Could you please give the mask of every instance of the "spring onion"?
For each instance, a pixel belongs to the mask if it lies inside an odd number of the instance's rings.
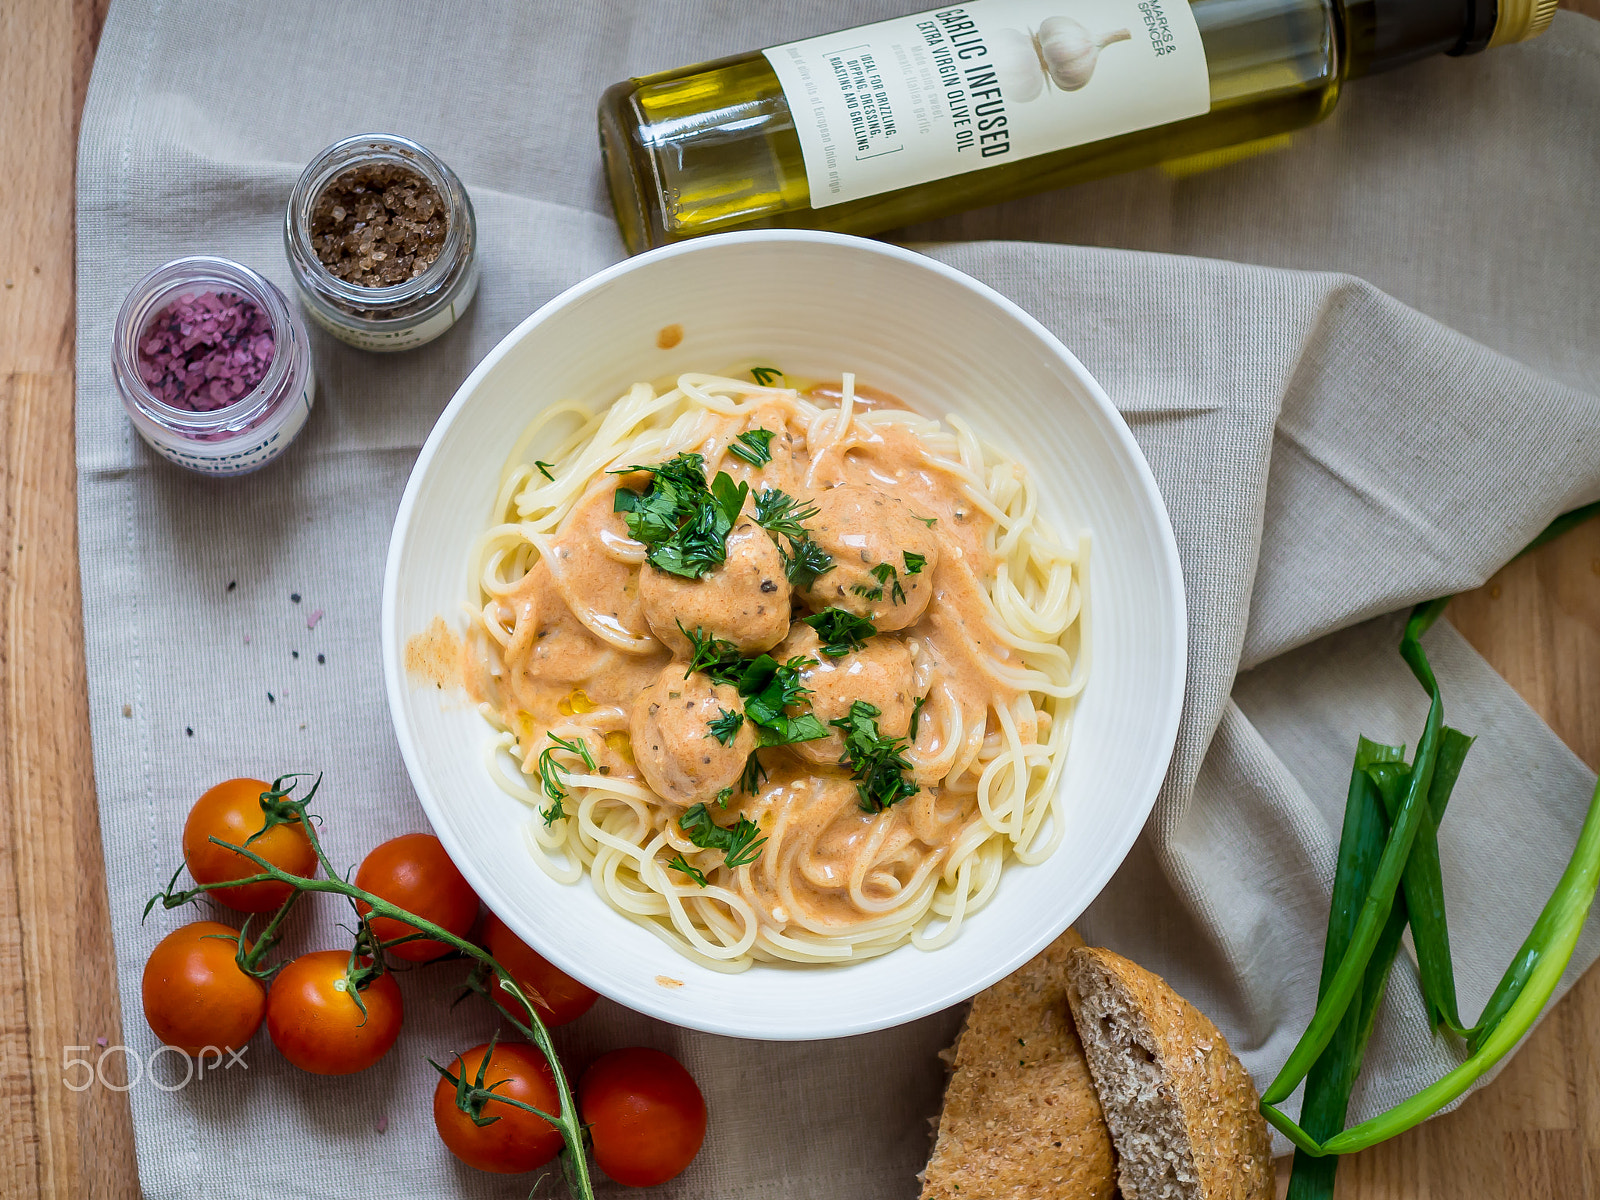
[[[1262,1099],[1261,1111],[1298,1148],[1287,1200],[1330,1200],[1338,1156],[1364,1149],[1414,1127],[1460,1096],[1523,1038],[1551,997],[1570,959],[1600,883],[1600,784],[1594,790],[1574,852],[1553,894],[1474,1025],[1465,1028],[1458,1013],[1436,832],[1472,739],[1442,724],[1442,697],[1420,639],[1450,601],[1446,596],[1414,608],[1401,641],[1400,654],[1431,698],[1427,721],[1413,761],[1407,766],[1402,749],[1360,739],[1347,799],[1316,1010],[1305,1034]],[[1468,1058],[1437,1082],[1368,1121],[1339,1131],[1402,933],[1410,924],[1430,1024],[1464,1040]],[[1600,512],[1598,503],[1558,518],[1521,553],[1526,553]],[[1277,1107],[1303,1078],[1307,1084],[1299,1123]]]

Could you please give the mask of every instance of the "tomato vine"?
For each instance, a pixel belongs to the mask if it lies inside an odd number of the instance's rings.
[[[511,1024],[539,1050],[549,1065],[560,1104],[557,1114],[550,1114],[482,1087],[482,1081],[456,1080],[456,1104],[478,1124],[484,1123],[483,1108],[491,1100],[525,1109],[545,1118],[560,1132],[565,1146],[560,1159],[569,1189],[580,1200],[593,1200],[594,1194],[587,1156],[587,1137],[572,1090],[548,1032],[525,989],[484,948],[345,880],[330,861],[314,829],[318,818],[306,811],[322,780],[319,774],[302,800],[290,795],[303,774],[281,775],[262,798],[264,815],[273,822],[298,820],[308,836],[324,877],[303,877],[279,868],[244,845],[230,843],[214,836],[207,840],[258,865],[259,874],[174,890],[181,866],[163,891],[151,897],[143,912],[146,918],[158,903],[165,909],[175,909],[219,889],[264,882],[282,882],[293,889],[248,950],[249,918],[238,935],[237,961],[241,969],[257,979],[268,980],[282,964],[264,965],[265,959],[278,940],[283,922],[299,897],[307,893],[329,893],[345,897],[355,912],[359,924],[347,974],[353,999],[361,1006],[360,989],[385,970],[383,952],[403,943],[426,938],[443,942],[476,964],[466,986],[488,998],[488,977],[515,1000],[527,1017],[526,1023],[503,1005],[498,1006]],[[411,927],[411,932],[383,942],[372,934],[371,920],[387,917]],[[364,915],[357,903],[368,907]]]

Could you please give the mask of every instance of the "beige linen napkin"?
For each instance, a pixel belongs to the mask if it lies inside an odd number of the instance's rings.
[[[547,3],[420,4],[118,0],[106,25],[83,124],[78,187],[80,540],[95,763],[128,1046],[143,1058],[155,1049],[137,997],[144,957],[179,917],[138,913],[175,864],[182,818],[200,789],[230,775],[321,769],[331,853],[352,865],[379,839],[424,825],[389,730],[377,651],[380,578],[391,519],[418,447],[457,384],[497,340],[544,299],[621,255],[598,169],[592,106],[613,80],[895,14],[905,4]],[[1146,836],[1079,928],[1162,973],[1216,1019],[1260,1080],[1274,1073],[1311,1013],[1346,774],[1357,734],[1413,742],[1425,701],[1395,655],[1396,609],[1480,582],[1555,514],[1600,495],[1600,241],[1589,226],[1600,169],[1600,26],[1562,13],[1541,41],[1353,84],[1332,119],[1277,153],[1181,180],[1155,170],[952,218],[907,235],[1023,304],[1081,356],[1125,414],[1152,465],[1174,520],[1189,594],[1192,665],[1176,755]],[[403,356],[369,356],[314,334],[320,406],[283,461],[250,479],[208,483],[161,463],[133,435],[110,384],[108,337],[117,306],[140,273],[180,253],[222,253],[289,285],[278,227],[289,188],[308,158],[337,137],[377,128],[412,135],[448,160],[470,189],[481,220],[483,283],[468,317],[437,343]],[[491,1022],[475,1007],[447,1011],[456,969],[430,966],[404,978],[408,1025],[395,1051],[365,1075],[329,1082],[290,1069],[259,1036],[241,1069],[167,1092],[160,1071],[131,1090],[142,1185],[151,1197],[520,1196],[527,1183],[476,1175],[453,1161],[432,1134],[425,1062],[486,1038]],[[705,1088],[713,1118],[705,1152],[663,1196],[910,1198],[958,1011],[847,1042],[767,1045],[667,1028],[604,1002],[559,1037],[572,1064],[622,1043],[652,1043],[683,1057]],[[1594,778],[1446,625],[1429,636],[1451,722],[1478,737],[1441,837],[1464,1012],[1474,1014],[1560,872]],[[1401,959],[1356,1107],[1369,1114],[1447,1069],[1451,1056],[1428,1036],[1410,963]],[[298,916],[291,949],[337,944],[332,904]]]

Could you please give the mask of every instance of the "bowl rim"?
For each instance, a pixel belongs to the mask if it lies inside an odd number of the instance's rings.
[[[426,785],[420,753],[404,717],[408,693],[398,618],[399,565],[419,491],[454,421],[487,376],[537,326],[584,297],[649,264],[741,243],[791,243],[834,246],[891,259],[938,275],[987,301],[1016,321],[1061,359],[1096,406],[1132,465],[1132,473],[1154,519],[1162,567],[1171,583],[1171,603],[1164,615],[1178,665],[1156,712],[1162,775],[1170,768],[1186,691],[1188,671],[1187,598],[1184,576],[1170,516],[1152,471],[1127,422],[1100,384],[1069,348],[1033,315],[990,286],[935,258],[892,243],[816,230],[766,229],[713,234],[665,246],[618,261],[559,292],[516,325],[477,364],[439,414],[412,467],[394,518],[382,582],[380,634],[386,694],[395,735],[412,786],[435,834],[488,909],[498,912],[490,898],[499,890],[457,842],[447,821],[435,821],[438,799]],[[622,1006],[677,1026],[718,1035],[765,1041],[828,1040],[896,1027],[962,1002],[1032,960],[1059,932],[1019,947],[1002,967],[961,982],[961,996],[938,995],[882,1017],[862,1015],[839,1021],[824,1030],[760,1031],[717,1017],[710,1006],[704,1018],[649,998],[632,997]],[[1148,821],[1163,786],[1160,781],[1141,802],[1140,820],[1132,823],[1089,875],[1096,897],[1122,865]],[[586,983],[593,977],[584,965],[536,945],[521,921],[502,917],[516,934],[560,969]]]

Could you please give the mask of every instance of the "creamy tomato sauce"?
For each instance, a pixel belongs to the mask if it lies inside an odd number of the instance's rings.
[[[582,734],[600,775],[648,794],[650,827],[666,836],[660,858],[682,851],[712,883],[738,892],[771,932],[817,934],[869,930],[933,886],[953,848],[980,836],[978,777],[1001,737],[995,714],[1007,711],[1024,746],[1039,740],[1051,717],[1018,698],[1019,655],[998,631],[989,593],[996,572],[991,520],[957,476],[934,462],[915,430],[902,424],[858,421],[842,439],[817,409],[837,407],[842,389],[830,384],[801,394],[776,392],[735,416],[706,411],[688,449],[704,455],[706,476],[723,471],[752,490],[727,540],[727,561],[693,581],[658,571],[614,507],[617,488],[647,479],[596,473],[544,544],[544,552],[490,615],[511,634],[504,647],[486,636],[470,640],[465,657],[467,689],[513,732],[528,775],[553,726]],[[802,658],[807,707],[825,723],[845,717],[856,700],[875,706],[882,735],[902,739],[916,793],[879,812],[864,811],[837,729],[823,739],[758,750],[763,777],[752,793],[739,786],[756,739],[750,721],[726,744],[709,729],[718,714],[737,710],[737,692],[688,669],[688,629],[734,641],[746,656],[769,651],[780,663]],[[786,579],[781,541],[755,522],[752,501],[762,489],[780,489],[817,510],[805,527],[834,565],[804,589]],[[730,869],[686,838],[676,818],[701,803],[720,827],[753,820],[766,840],[754,862]],[[818,635],[800,618],[831,606],[870,618],[877,631],[860,650],[833,658],[820,652]],[[726,452],[739,433],[770,430],[770,461],[757,466]],[[888,394],[855,388],[857,411],[904,407]],[[874,567],[894,565],[894,587],[873,598]]]

